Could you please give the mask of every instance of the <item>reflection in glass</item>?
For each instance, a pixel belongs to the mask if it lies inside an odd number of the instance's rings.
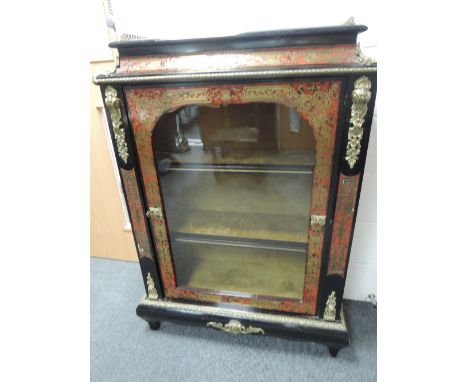
[[[153,133],[153,145],[168,225],[178,287],[198,288],[235,295],[261,295],[301,299],[305,269],[307,240],[315,147],[312,131],[306,122],[292,109],[277,104],[256,103],[252,104],[213,106],[187,106],[161,117]]]

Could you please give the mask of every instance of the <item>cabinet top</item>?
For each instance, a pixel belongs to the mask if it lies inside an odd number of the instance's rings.
[[[335,26],[297,29],[266,31],[245,33],[231,36],[174,40],[159,40],[153,39],[131,40],[124,40],[110,43],[109,47],[118,49],[120,57],[167,54],[187,54],[203,52],[230,51],[240,50],[306,46],[317,45],[356,44],[357,34],[367,30],[365,25],[342,25]]]
[[[357,42],[357,34],[368,29],[363,25],[342,25],[340,26],[257,32],[221,37],[174,40],[135,40],[112,42],[110,47],[119,49],[119,62],[114,72],[97,76],[93,80],[95,84],[116,83],[133,83],[178,82],[253,78],[275,78],[318,75],[339,75],[376,72],[376,62],[364,56]]]

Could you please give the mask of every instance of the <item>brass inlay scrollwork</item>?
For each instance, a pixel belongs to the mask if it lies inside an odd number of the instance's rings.
[[[335,291],[332,291],[329,296],[326,303],[326,307],[324,313],[323,319],[327,321],[335,321],[336,315],[336,300]]]
[[[105,90],[105,103],[109,111],[111,118],[112,125],[115,138],[117,145],[117,149],[120,157],[126,164],[129,155],[128,152],[127,144],[125,140],[125,132],[122,126],[122,117],[120,108],[121,104],[121,100],[117,96],[117,90],[111,86],[107,86]]]
[[[120,171],[123,185],[125,190],[128,207],[132,223],[132,229],[137,243],[138,253],[139,257],[145,257],[153,262],[153,252],[148,239],[143,207],[141,203],[141,199],[136,177],[135,169],[127,170],[121,168]]]
[[[328,274],[338,274],[344,277],[346,269],[346,264],[349,252],[349,245],[351,236],[353,219],[355,209],[358,186],[359,186],[360,174],[352,176],[347,176],[340,174],[336,204],[334,216],[334,223],[332,232],[330,252],[329,251]]]
[[[159,298],[154,282],[149,272],[147,276],[147,280],[148,298],[151,300],[158,300]]]
[[[371,97],[371,82],[366,76],[362,76],[355,81],[354,85],[354,89],[352,93],[352,100],[351,117],[350,121],[353,126],[349,128],[348,135],[348,141],[346,155],[345,159],[347,160],[351,169],[352,169],[358,160],[361,149],[361,142],[364,130],[363,130],[362,126],[365,120],[364,118],[367,112],[368,107],[368,103]]]
[[[236,320],[230,320],[227,324],[223,324],[218,322],[208,322],[206,326],[211,327],[230,333],[235,334],[255,334],[259,333],[260,334],[265,335],[264,329],[259,328],[250,326],[246,327]]]

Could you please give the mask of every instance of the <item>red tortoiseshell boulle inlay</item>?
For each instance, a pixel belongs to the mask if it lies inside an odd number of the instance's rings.
[[[195,72],[209,72],[241,69],[248,69],[276,67],[317,66],[331,64],[349,65],[359,63],[355,44],[345,44],[343,45],[326,45],[310,47],[303,47],[276,49],[269,49],[242,51],[229,51],[205,54],[175,55],[152,55],[140,57],[121,57],[118,74],[137,74]]]
[[[262,102],[278,103],[296,110],[309,124],[312,129],[316,143],[316,152],[310,208],[310,215],[326,215],[338,113],[341,84],[339,80],[317,80],[282,83],[269,83],[228,85],[133,88],[126,90],[126,97],[140,163],[146,197],[150,206],[162,208],[161,195],[156,172],[151,140],[152,132],[160,116],[165,113],[186,105],[205,105],[236,104]],[[200,289],[184,289],[177,286],[166,226],[162,217],[151,216],[152,229],[156,242],[157,252],[166,296],[170,298],[178,298],[217,303],[222,302],[246,304],[258,308],[315,315],[324,233],[324,227],[317,230],[309,226],[307,257],[303,296],[302,300],[258,296],[254,298],[216,294]]]
[[[151,259],[153,258],[151,247],[148,239],[143,208],[141,202],[140,194],[137,183],[135,172],[134,170],[128,170],[120,169],[121,177],[127,197],[127,204],[132,223],[132,227],[137,244],[138,254],[139,258],[144,257]]]
[[[328,266],[328,274],[339,274],[344,277],[350,239],[351,235],[353,218],[354,214],[360,175],[350,176],[341,175],[339,181],[337,201],[335,212],[329,263]]]

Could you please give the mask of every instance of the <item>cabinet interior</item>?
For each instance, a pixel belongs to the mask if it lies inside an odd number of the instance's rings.
[[[153,146],[168,226],[178,286],[212,291],[218,293],[257,295],[301,299],[304,280],[311,194],[315,152],[315,143],[311,128],[294,110],[278,104],[266,103],[236,105],[206,106],[190,105],[160,117],[153,134]]]

